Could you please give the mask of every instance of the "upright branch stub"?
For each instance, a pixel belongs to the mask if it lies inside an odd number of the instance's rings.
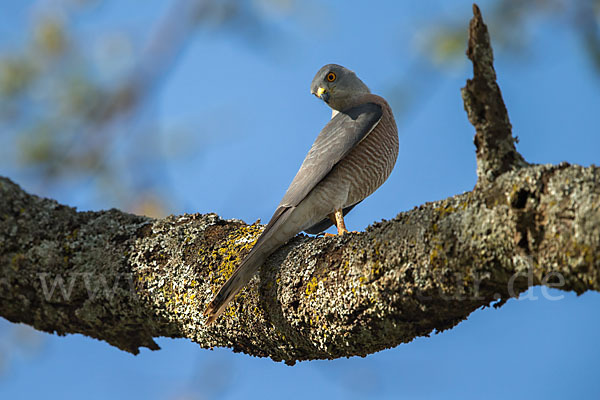
[[[467,56],[473,63],[473,79],[468,79],[466,85],[461,91],[465,109],[471,122],[476,130],[474,141],[476,148],[478,185],[494,181],[496,177],[508,171],[515,170],[527,165],[526,161],[516,150],[511,130],[512,129],[500,89],[496,82],[496,75],[493,65],[493,53],[487,28],[483,21],[479,7],[474,3],[473,8],[474,17],[470,20]]]

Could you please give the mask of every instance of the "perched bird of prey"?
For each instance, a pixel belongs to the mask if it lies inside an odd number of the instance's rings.
[[[335,64],[327,64],[318,71],[311,84],[311,93],[323,100],[333,110],[331,119],[319,134],[273,216],[254,246],[229,279],[221,288],[204,312],[207,317],[207,323],[212,323],[223,311],[232,298],[246,285],[269,255],[300,232],[315,234],[323,231],[335,223],[339,234],[347,233],[344,221],[344,215],[383,184],[390,174],[396,162],[399,144],[396,124],[390,107],[383,98],[370,93],[369,89],[351,70]]]

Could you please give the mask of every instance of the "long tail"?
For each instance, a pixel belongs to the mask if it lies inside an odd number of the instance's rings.
[[[286,234],[279,228],[283,227],[295,208],[282,207],[277,209],[271,220],[257,241],[255,245],[215,296],[204,312],[204,316],[207,316],[206,324],[210,324],[218,318],[232,299],[251,279],[259,268],[267,258],[271,254],[282,245],[301,231]]]

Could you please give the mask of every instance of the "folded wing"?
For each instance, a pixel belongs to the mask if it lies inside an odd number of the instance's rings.
[[[298,205],[308,194],[333,168],[343,158],[375,128],[381,119],[383,112],[380,105],[373,103],[366,103],[337,114],[323,129],[315,140],[304,161],[281,201],[279,207],[293,207]]]

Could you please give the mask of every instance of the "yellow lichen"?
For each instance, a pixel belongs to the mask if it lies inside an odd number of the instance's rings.
[[[442,245],[438,243],[436,243],[430,253],[430,264],[435,267],[436,266],[440,266],[445,264],[444,250]]]
[[[309,282],[306,287],[305,292],[307,296],[309,296],[316,291],[316,290],[318,286],[318,282],[315,276]]]
[[[78,229],[74,229],[73,231],[66,236],[66,239],[72,240],[76,238],[78,234]]]
[[[12,269],[16,271],[20,268],[22,264],[26,259],[25,255],[21,253],[17,253],[12,256],[10,264]]]
[[[382,273],[382,269],[381,264],[379,261],[375,261],[372,265],[371,270],[371,275],[374,279],[375,278],[379,277]]]
[[[469,201],[467,200],[462,202],[459,205],[459,206],[463,211],[467,209],[469,205]]]
[[[519,190],[520,189],[518,185],[517,184],[513,184],[511,192],[508,197],[508,203],[509,205],[515,203],[517,199]]]
[[[437,212],[441,218],[447,215],[456,211],[456,208],[447,204],[445,204],[443,205],[434,209]]]
[[[256,223],[248,226],[244,225],[229,234],[225,240],[220,245],[218,249],[209,252],[199,251],[199,262],[206,265],[216,265],[216,267],[210,275],[213,293],[215,293],[229,278],[238,266],[242,259],[241,254],[251,250],[263,229],[260,224]]]

